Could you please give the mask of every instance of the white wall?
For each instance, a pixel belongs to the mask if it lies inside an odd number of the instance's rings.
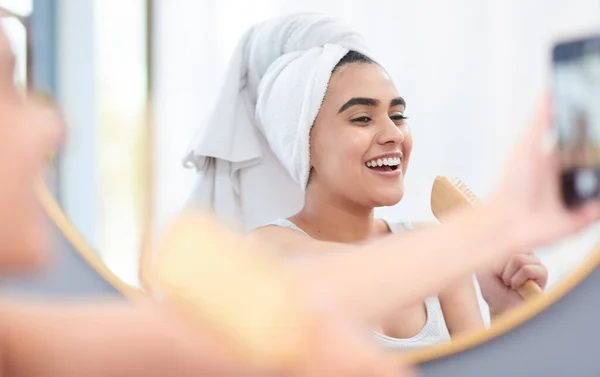
[[[142,229],[138,218],[135,187],[137,160],[136,140],[141,139],[144,128],[139,118],[143,115],[146,102],[146,50],[144,0],[122,2],[118,0],[57,0],[57,97],[68,126],[67,141],[61,155],[59,191],[60,200],[67,215],[90,245],[97,250],[109,268],[128,283],[137,284],[137,268]]]
[[[488,195],[493,187],[494,178],[505,155],[533,114],[535,107],[548,86],[549,52],[554,40],[600,30],[600,0],[429,0],[413,1],[403,0],[341,1],[303,0],[217,1],[157,0],[155,30],[155,98],[157,126],[156,216],[159,230],[181,207],[196,176],[193,171],[182,168],[181,161],[190,140],[212,102],[223,76],[226,64],[238,38],[252,24],[272,16],[299,10],[314,10],[346,18],[362,31],[396,81],[400,93],[408,102],[408,111],[415,137],[415,145],[406,183],[407,193],[404,200],[393,208],[381,209],[381,213],[396,219],[424,220],[433,219],[429,207],[431,183],[437,174],[458,175],[480,196]],[[545,260],[552,267],[551,280],[555,280],[568,265],[582,256],[556,257],[546,253]],[[589,251],[598,232],[590,232],[586,246],[579,246],[580,254]]]
[[[385,212],[399,218],[430,218],[429,203],[430,184],[436,174],[455,174],[464,179],[478,195],[488,194],[493,184],[493,178],[508,148],[526,123],[547,85],[548,54],[552,41],[562,36],[600,29],[600,0],[561,1],[555,0],[479,0],[425,1],[372,0],[366,6],[364,1],[289,0],[285,1],[213,1],[159,0],[157,6],[155,62],[155,94],[158,124],[158,196],[156,200],[159,216],[163,218],[171,215],[180,207],[194,178],[193,172],[182,168],[180,161],[192,135],[212,102],[212,97],[221,81],[228,58],[239,36],[254,22],[286,12],[310,9],[344,17],[352,22],[364,33],[371,45],[383,58],[384,65],[392,74],[402,95],[406,98],[416,141],[407,181],[407,196],[399,206]]]

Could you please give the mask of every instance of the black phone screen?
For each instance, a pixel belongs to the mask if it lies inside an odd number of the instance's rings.
[[[559,157],[561,172],[561,182],[562,196],[566,205],[570,207],[576,206],[586,201],[600,197],[600,36],[557,44],[553,51],[553,81],[554,121],[558,139]]]

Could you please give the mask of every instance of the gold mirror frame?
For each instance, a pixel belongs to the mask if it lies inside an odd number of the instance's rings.
[[[575,269],[548,291],[536,298],[529,300],[519,307],[512,310],[491,323],[490,327],[484,330],[466,333],[456,336],[449,343],[413,350],[400,355],[393,356],[409,362],[417,364],[452,355],[483,344],[512,330],[528,321],[564,297],[594,271],[600,264],[600,246],[596,246],[594,251]]]
[[[126,283],[117,276],[110,270],[69,219],[44,181],[40,181],[36,188],[36,195],[46,214],[55,227],[60,231],[73,248],[87,264],[91,266],[100,276],[118,291],[126,297],[135,300],[147,297],[144,292]]]
[[[440,358],[447,357],[486,343],[525,323],[566,295],[580,283],[594,270],[600,265],[600,246],[584,260],[580,266],[543,295],[527,302],[498,319],[493,321],[490,327],[484,330],[463,334],[455,337],[448,343],[395,354],[391,356],[395,359],[417,364]],[[147,267],[151,263],[150,242],[152,223],[152,201],[154,192],[153,177],[153,159],[152,146],[154,142],[151,115],[152,106],[148,106],[148,129],[146,134],[148,147],[147,156],[148,182],[149,192],[146,212],[148,216],[143,234],[142,247],[140,262],[140,281],[142,289],[137,289],[126,283],[114,274],[105,264],[69,219],[44,182],[40,182],[37,188],[37,195],[38,199],[49,218],[81,257],[104,279],[127,298],[134,300],[143,300],[148,298],[144,291],[145,284],[144,273]],[[147,43],[148,85],[148,97],[151,98],[152,47],[152,24],[153,0],[147,0]],[[27,21],[19,18],[27,27]],[[26,66],[31,66],[29,61]]]
[[[83,260],[99,274],[108,283],[127,298],[134,300],[148,299],[144,287],[144,281],[142,277],[145,270],[141,267],[150,261],[150,247],[149,238],[152,233],[152,226],[153,174],[153,158],[152,149],[153,133],[151,117],[151,106],[146,104],[146,124],[147,128],[146,137],[148,147],[145,153],[147,162],[144,167],[147,171],[145,183],[149,188],[144,210],[148,215],[143,227],[140,257],[140,289],[126,283],[111,271],[91,245],[85,239],[68,217],[52,193],[45,180],[41,178],[36,187],[36,196],[48,218],[61,233]],[[1,6],[0,7],[0,18],[13,18],[23,25],[26,31],[25,49],[26,53],[26,84],[27,90],[32,90],[33,82],[32,55],[30,15],[23,16]],[[151,99],[152,87],[152,44],[153,0],[145,0],[146,16],[146,36],[147,96]]]

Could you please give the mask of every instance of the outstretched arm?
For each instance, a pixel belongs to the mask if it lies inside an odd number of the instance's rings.
[[[360,246],[319,241],[292,230],[273,227],[262,228],[248,236],[255,243],[262,242],[281,252],[284,259],[298,272],[308,285],[313,285],[324,294],[328,294],[334,302],[340,302],[345,310],[370,322],[390,313],[401,302],[409,305],[432,295],[436,295],[465,276],[471,276],[472,272],[487,265],[498,256],[515,249],[514,245],[520,242],[515,234],[508,232],[499,233],[496,229],[511,229],[512,216],[502,208],[495,208],[493,203],[481,203],[457,212],[442,226],[419,228],[409,232],[387,236]]]
[[[14,377],[71,377],[87,376],[91,377],[144,376],[238,376],[251,375],[250,371],[242,365],[215,340],[209,332],[187,326],[159,308],[150,304],[138,305],[122,301],[113,301],[82,303],[29,303],[5,301],[0,304],[1,353],[2,357],[2,375]]]

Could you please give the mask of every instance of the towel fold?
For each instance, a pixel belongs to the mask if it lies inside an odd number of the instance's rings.
[[[340,20],[313,13],[300,13],[269,20],[254,26],[245,33],[238,44],[228,67],[225,81],[214,107],[200,128],[184,161],[184,166],[196,168],[199,175],[188,202],[188,206],[200,206],[214,211],[219,218],[227,222],[235,221],[248,230],[264,224],[275,219],[292,215],[302,208],[310,168],[309,134],[325,95],[332,70],[342,57],[352,49],[371,57],[361,36]]]

